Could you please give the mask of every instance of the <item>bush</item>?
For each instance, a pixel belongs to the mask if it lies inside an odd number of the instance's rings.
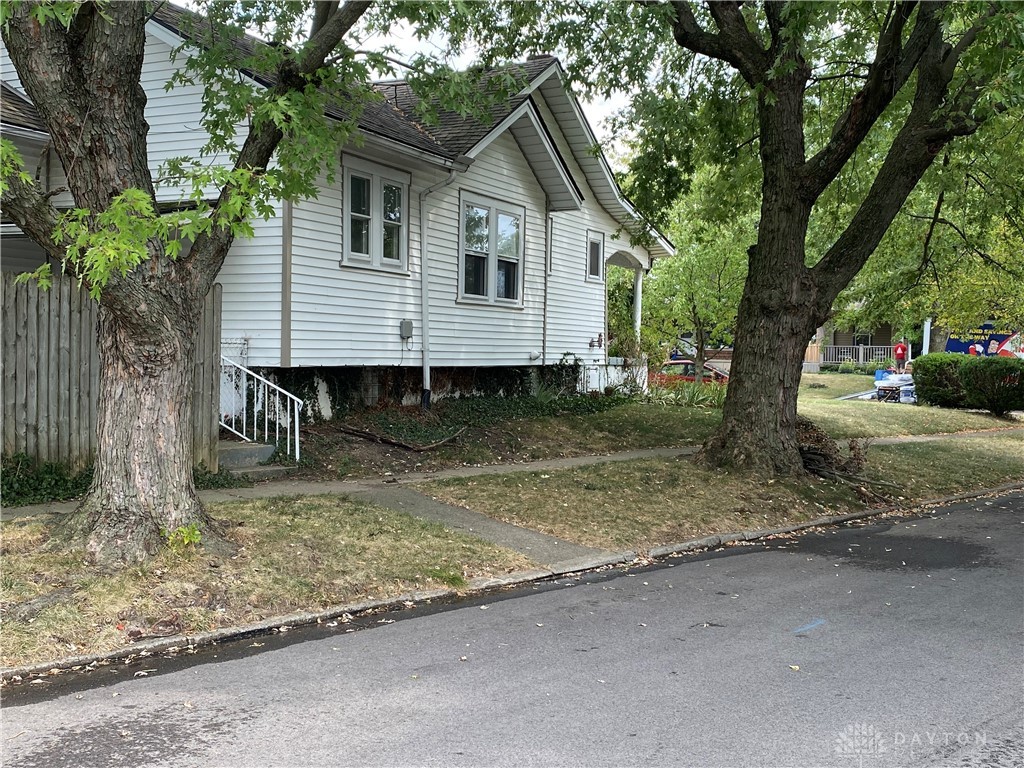
[[[77,473],[72,472],[64,465],[47,462],[39,463],[22,453],[3,458],[0,476],[0,502],[7,507],[67,500],[80,496],[87,491],[92,479],[92,467]]]
[[[954,408],[962,408],[966,406],[966,395],[960,373],[963,362],[968,359],[965,355],[954,353],[932,353],[913,359],[913,376],[917,398],[922,402],[941,407]]]
[[[850,374],[857,373],[858,367],[856,363],[851,359],[846,359],[838,366],[838,372],[844,374]]]
[[[674,382],[664,387],[652,386],[647,393],[647,400],[658,405],[674,405],[695,408],[714,408],[719,409],[723,407],[727,389],[725,385],[709,382]]]
[[[1008,357],[970,357],[963,360],[960,366],[960,376],[966,395],[966,403],[968,407],[984,409],[998,416],[1002,416],[1012,410],[1024,410],[1024,360]]]

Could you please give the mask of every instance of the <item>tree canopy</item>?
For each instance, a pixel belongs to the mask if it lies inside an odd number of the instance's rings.
[[[722,426],[703,448],[702,459],[717,466],[732,465],[786,473],[802,471],[796,436],[796,398],[806,343],[878,247],[910,195],[947,147],[989,124],[1006,126],[1020,119],[1024,89],[1024,8],[1006,2],[905,2],[808,3],[800,2],[611,2],[496,5],[484,11],[489,37],[504,40],[508,48],[564,46],[569,52],[569,70],[598,93],[624,87],[638,89],[632,119],[643,140],[634,169],[637,187],[658,210],[685,189],[704,156],[711,152],[722,166],[744,161],[744,147],[755,146],[761,177],[757,241],[748,253],[747,277],[737,317],[735,352]]]

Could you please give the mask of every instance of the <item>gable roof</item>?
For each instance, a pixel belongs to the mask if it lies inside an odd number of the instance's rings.
[[[373,88],[384,100],[365,104],[357,122],[363,132],[398,142],[449,161],[459,157],[489,131],[492,125],[445,110],[438,110],[439,123],[429,126],[422,124],[416,108],[420,101],[406,81],[395,80],[376,83]],[[152,20],[181,40],[196,41],[197,35],[209,30],[209,22],[203,15],[163,1],[153,13]],[[242,59],[251,56],[270,44],[246,33],[232,40],[232,45]],[[493,124],[499,123],[524,101],[525,97],[516,97],[506,102],[495,104],[490,112]],[[529,81],[553,61],[551,56],[514,67]],[[247,70],[245,73],[264,86],[273,86],[277,81],[274,73]],[[340,120],[349,118],[342,104],[326,108],[326,115]],[[491,73],[485,73],[483,80],[487,79]]]
[[[560,154],[531,96],[536,90],[543,96],[599,204],[622,226],[649,226],[622,194],[593,133],[566,82],[564,70],[554,56],[535,56],[524,62],[509,64],[526,84],[520,94],[491,106],[489,122],[439,108],[435,101],[437,124],[425,125],[418,117],[419,98],[406,81],[384,81],[373,86],[384,99],[366,103],[356,123],[365,135],[387,145],[396,145],[450,169],[471,160],[498,136],[507,130],[515,139],[548,197],[550,210],[577,210],[585,197]],[[150,21],[180,41],[195,40],[194,33],[209,28],[209,21],[200,14],[165,1],[158,5]],[[4,84],[2,95],[3,123],[35,131],[46,131],[30,101]],[[269,44],[247,33],[232,40],[232,45],[242,58],[251,55]],[[649,249],[657,257],[670,255],[675,251],[664,236],[656,232]],[[270,88],[275,82],[273,73],[246,71],[255,81]],[[343,105],[327,107],[326,116],[338,119],[348,119]],[[483,73],[482,84],[502,68]]]
[[[46,128],[31,101],[5,82],[0,80],[0,121],[5,125],[42,133],[46,133]]]

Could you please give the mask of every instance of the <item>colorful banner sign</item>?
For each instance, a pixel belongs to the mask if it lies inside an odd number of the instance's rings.
[[[945,351],[949,352],[985,356],[1014,356],[1024,358],[1024,348],[1022,348],[1022,333],[1008,330],[996,330],[992,324],[986,324],[975,330],[964,334],[951,334],[946,343]]]

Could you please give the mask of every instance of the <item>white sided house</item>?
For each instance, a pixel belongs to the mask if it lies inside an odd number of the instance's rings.
[[[644,246],[631,244],[631,235],[646,227],[621,193],[556,59],[540,56],[518,65],[527,84],[519,94],[498,108],[492,125],[442,112],[438,126],[421,126],[414,113],[415,97],[404,82],[379,83],[383,102],[369,106],[359,123],[365,140],[357,147],[338,149],[335,182],[321,181],[316,199],[277,203],[277,216],[254,222],[254,237],[235,242],[217,281],[223,286],[222,354],[253,369],[359,369],[363,400],[375,401],[381,380],[403,382],[402,396],[427,402],[472,370],[503,368],[526,369],[559,363],[565,355],[577,358],[588,372],[588,389],[608,384],[606,270],[611,264],[635,270],[636,321],[639,325],[642,279],[655,258],[671,255],[671,245],[656,233]],[[143,83],[146,90],[150,162],[154,169],[170,157],[197,154],[207,135],[200,127],[201,93],[198,85],[164,89],[175,67],[170,52],[182,43],[182,21],[191,13],[164,2],[149,23]],[[46,149],[46,131],[22,90],[6,50],[0,49],[2,134],[15,141],[31,173],[50,189],[62,186],[64,174],[55,154]],[[31,270],[46,257],[13,224],[3,223],[3,270]],[[161,204],[179,203],[181,190],[162,186],[157,193]],[[59,207],[73,204],[64,192],[52,198]]]

